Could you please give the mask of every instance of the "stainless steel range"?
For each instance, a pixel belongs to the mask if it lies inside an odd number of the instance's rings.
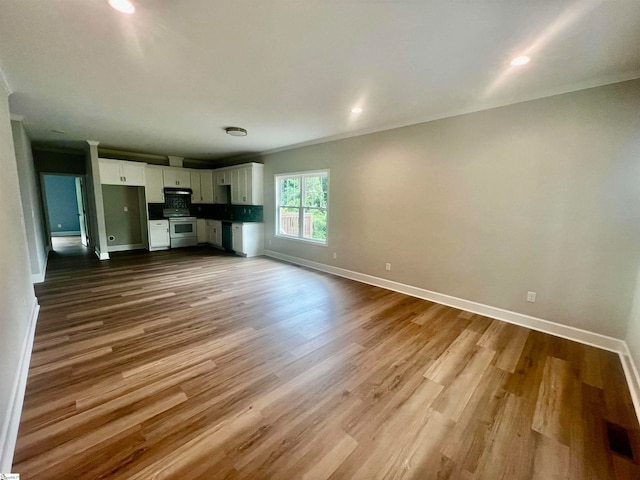
[[[189,210],[191,193],[191,189],[183,189],[165,188],[165,203],[163,211],[164,217],[169,219],[170,244],[170,248],[177,248],[197,245],[197,221],[196,217],[192,217]]]
[[[175,248],[192,246],[196,246],[198,242],[197,239],[197,222],[196,217],[169,217],[170,243],[170,247]]]

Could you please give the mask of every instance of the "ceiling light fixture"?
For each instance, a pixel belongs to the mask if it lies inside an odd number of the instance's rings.
[[[351,109],[351,113],[357,114],[362,113],[363,109],[360,107],[355,107]]]
[[[128,0],[108,0],[109,5],[116,10],[122,13],[128,14],[132,14],[135,12],[135,8],[133,4]]]
[[[511,67],[512,66],[521,66],[526,64],[530,62],[530,57],[526,56],[519,56],[515,58],[510,62]]]
[[[238,127],[228,127],[224,129],[226,133],[233,136],[247,136],[248,133],[246,129]]]

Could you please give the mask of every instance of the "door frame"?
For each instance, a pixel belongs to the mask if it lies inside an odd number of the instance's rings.
[[[52,251],[52,238],[47,199],[45,182],[44,179],[45,176],[60,176],[73,177],[80,180],[82,193],[82,195],[79,199],[76,191],[76,198],[79,204],[81,200],[81,203],[84,211],[84,215],[86,236],[86,243],[85,247],[90,248],[92,244],[91,231],[89,227],[90,222],[89,219],[90,215],[87,206],[88,204],[86,188],[87,182],[87,176],[83,174],[60,173],[54,172],[39,172],[40,188],[43,207],[44,219],[44,223],[48,242],[48,246]],[[82,231],[82,227],[80,227],[81,233]]]

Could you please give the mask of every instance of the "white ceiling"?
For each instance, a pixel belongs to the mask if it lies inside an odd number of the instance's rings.
[[[114,11],[105,0],[0,0],[0,66],[13,93],[10,98],[12,113],[25,116],[25,125],[33,140],[65,143],[90,139],[118,149],[210,159],[252,152],[263,152],[292,145],[374,131],[608,83],[640,77],[640,1],[486,0],[227,0],[133,0],[138,12],[129,16]],[[249,136],[239,139],[224,134],[226,125],[248,128]],[[527,52],[533,60],[522,68],[509,67],[510,58]],[[365,110],[358,117],[349,112],[357,104]]]

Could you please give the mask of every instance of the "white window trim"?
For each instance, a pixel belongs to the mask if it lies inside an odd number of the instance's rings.
[[[275,194],[275,237],[279,239],[283,239],[295,241],[322,247],[329,247],[329,241],[330,189],[331,189],[330,172],[329,168],[320,170],[282,173],[274,174]],[[325,173],[327,177],[327,192],[326,219],[326,241],[305,238],[301,236],[284,235],[279,233],[280,207],[279,201],[280,199],[280,190],[279,181],[281,178],[296,177],[311,177],[320,175]],[[301,203],[302,201],[302,182],[301,180]],[[300,233],[304,230],[300,228]],[[302,205],[298,208],[304,208]]]

